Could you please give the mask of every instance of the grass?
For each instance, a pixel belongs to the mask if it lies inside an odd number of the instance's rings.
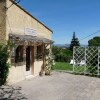
[[[70,63],[62,62],[56,62],[53,68],[53,70],[67,71],[73,71],[73,65],[68,64]],[[76,68],[74,73],[72,74],[79,75],[84,75],[84,66],[78,66],[78,68]],[[92,70],[88,69],[87,70],[85,75],[87,75],[93,77],[97,76],[97,73],[98,72],[94,73],[89,72]],[[99,77],[100,79],[100,76],[98,76]],[[89,67],[88,65],[87,67]],[[91,67],[92,67],[92,66],[91,65]]]
[[[53,68],[55,70],[60,70],[73,71],[73,65],[68,64],[70,63],[64,62],[56,62]],[[83,73],[84,69],[84,66],[80,66],[82,67],[78,67],[77,69],[74,70],[78,73]]]
[[[68,63],[64,62],[56,62],[53,68],[55,70],[63,70],[72,71],[73,70],[73,66]]]

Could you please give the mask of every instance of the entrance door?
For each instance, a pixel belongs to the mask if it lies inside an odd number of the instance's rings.
[[[27,76],[31,75],[31,47],[29,45],[26,49],[26,76]]]

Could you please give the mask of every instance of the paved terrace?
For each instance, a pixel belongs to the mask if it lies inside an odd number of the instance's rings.
[[[50,76],[36,77],[32,79],[23,81],[19,83],[13,85],[16,86],[21,86],[22,88],[22,93],[24,93],[28,99],[29,100],[100,100],[100,79],[98,78],[88,77],[86,76],[74,75],[62,72],[52,72],[54,73]]]

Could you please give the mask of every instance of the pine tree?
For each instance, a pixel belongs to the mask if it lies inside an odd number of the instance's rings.
[[[70,48],[71,51],[73,51],[73,47],[76,46],[80,46],[80,44],[78,38],[77,39],[74,31],[73,33],[73,37],[71,41]]]

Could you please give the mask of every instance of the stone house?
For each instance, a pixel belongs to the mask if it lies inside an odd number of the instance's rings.
[[[45,60],[44,56],[45,48],[50,48],[52,43],[52,39],[51,41],[53,31],[50,29],[45,25],[37,19],[34,17],[17,3],[15,1],[11,0],[0,0],[0,43],[6,43],[7,40],[11,41],[14,45],[14,46],[12,49],[11,56],[9,60],[11,66],[8,78],[8,82],[11,84],[23,80],[39,75],[39,73],[45,65],[44,66]]]

